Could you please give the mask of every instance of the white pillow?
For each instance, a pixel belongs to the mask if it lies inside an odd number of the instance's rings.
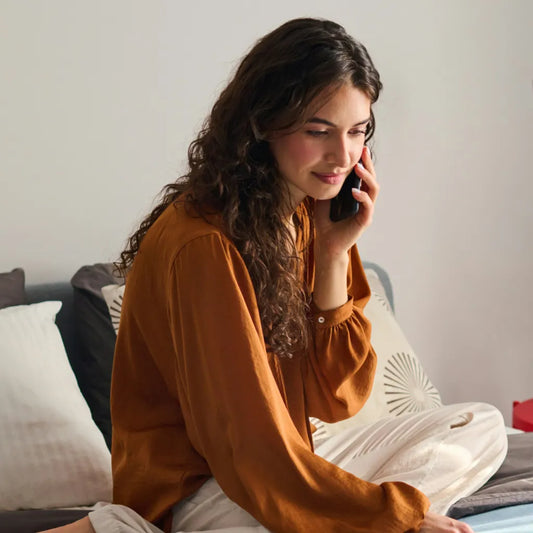
[[[45,508],[89,505],[101,500],[110,501],[112,484],[111,475],[111,459],[102,434],[92,420],[90,411],[80,391],[66,354],[60,334],[55,323],[55,317],[61,306],[61,302],[52,301],[0,309],[0,362],[2,369],[0,373],[0,510],[12,510],[28,508]]]
[[[395,319],[384,288],[377,273],[370,269],[364,269],[372,292],[371,297],[365,309],[365,315],[370,321],[372,325],[371,341],[378,358],[376,373],[372,393],[362,409],[355,416],[340,422],[329,424],[311,419],[321,434],[330,435],[338,433],[347,427],[370,423],[382,418],[408,413],[413,413],[441,406],[442,402],[438,391],[428,378],[420,362]]]

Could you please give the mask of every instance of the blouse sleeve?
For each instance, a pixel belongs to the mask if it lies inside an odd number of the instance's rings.
[[[368,524],[372,524],[372,530],[381,532],[406,531],[418,527],[428,506],[426,497],[409,485],[397,482],[377,485],[363,481],[314,454],[298,432],[291,419],[269,365],[252,284],[242,258],[231,244],[217,233],[193,239],[178,253],[169,276],[170,300],[168,314],[172,326],[176,357],[175,391],[181,404],[188,434],[194,447],[206,460],[212,473],[228,497],[242,507],[273,532],[345,531],[356,532],[368,531]]]
[[[304,378],[309,415],[331,423],[353,416],[361,409],[371,392],[377,361],[376,355],[371,345],[371,324],[364,314],[363,310],[370,297],[370,291],[356,245],[351,248],[347,284],[349,300],[339,308],[324,312],[319,310],[312,304],[310,317],[312,337],[304,373]]]

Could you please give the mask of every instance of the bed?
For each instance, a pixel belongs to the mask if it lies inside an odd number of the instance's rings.
[[[97,264],[81,267],[70,281],[24,287],[24,272],[20,269],[0,274],[0,352],[4,370],[0,375],[0,533],[32,533],[66,524],[85,516],[94,502],[110,498],[110,458],[111,428],[109,410],[109,390],[114,345],[120,312],[123,280],[115,275],[110,264]],[[366,311],[373,324],[373,344],[380,359],[374,390],[367,404],[354,423],[365,423],[380,416],[389,416],[441,405],[440,395],[423,369],[422,360],[416,356],[395,319],[393,291],[388,273],[376,263],[364,263],[373,294]],[[533,433],[516,432],[509,435],[509,450],[506,460],[496,474],[474,494],[457,502],[448,513],[470,524],[476,532],[521,533],[533,532]],[[405,397],[400,409],[387,403],[388,372],[400,366],[412,373],[405,376]],[[413,379],[419,388],[416,395],[411,394]]]

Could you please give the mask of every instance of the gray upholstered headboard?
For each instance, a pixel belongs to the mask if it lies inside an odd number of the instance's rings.
[[[375,263],[366,261],[363,261],[363,265],[365,269],[372,269],[377,273],[384,288],[389,302],[392,310],[394,311],[394,297],[391,280],[386,270],[385,271],[382,267]]]

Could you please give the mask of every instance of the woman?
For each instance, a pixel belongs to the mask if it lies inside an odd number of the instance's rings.
[[[376,361],[363,308],[370,294],[356,247],[357,240],[370,224],[379,189],[368,145],[376,127],[372,107],[383,85],[366,49],[332,21],[299,19],[288,22],[261,39],[243,60],[189,151],[189,170],[184,179],[167,186],[162,201],[143,222],[120,257],[128,276],[115,358],[112,389],[114,502],[62,531],[159,531],[153,524],[167,531],[225,531],[330,532],[472,531],[468,526],[429,510],[430,502],[421,490],[427,489],[441,513],[456,499],[480,485],[497,469],[506,451],[500,414],[488,406],[469,404],[382,422],[321,443],[314,442],[309,416],[332,422],[350,417],[362,407],[371,390]],[[472,450],[452,467],[465,472],[473,459],[485,465],[482,476],[455,483],[454,495],[444,494],[451,481],[443,475],[429,482],[425,479],[440,468],[446,441],[459,446],[457,434],[472,435],[482,429],[493,444]],[[360,205],[357,214],[337,223],[330,220],[330,203],[353,168],[363,185],[351,192]],[[421,465],[403,461],[397,468],[394,459],[404,454],[425,449]]]

